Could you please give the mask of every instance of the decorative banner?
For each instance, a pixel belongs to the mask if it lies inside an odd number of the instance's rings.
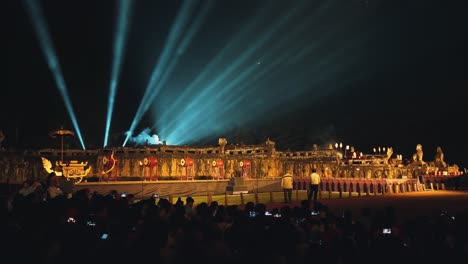
[[[190,167],[192,167],[194,163],[193,161],[194,160],[190,158],[186,158],[185,161],[185,166]]]
[[[158,171],[157,168],[157,162],[158,164],[157,158],[153,156],[148,156],[150,157],[145,157],[142,163],[140,160],[140,164],[143,164],[145,168],[143,170],[143,176],[145,180],[157,180]]]
[[[109,163],[110,159],[106,156],[104,156],[103,159],[103,164],[106,165]]]
[[[154,167],[157,166],[158,162],[157,158],[153,156],[152,156],[150,157],[149,158],[149,165],[150,167]]]
[[[186,167],[192,167],[194,163],[193,160],[194,159],[188,158],[184,158],[186,159],[181,159],[180,161],[180,165]]]
[[[247,160],[243,160],[245,161],[241,161],[240,164],[242,164],[242,169],[241,173],[242,177],[249,178],[251,177],[251,161]]]
[[[104,156],[103,159],[103,165],[104,169],[103,174],[106,174],[110,172],[117,166],[118,160],[114,155],[113,151],[110,155],[111,156]]]
[[[143,165],[149,167],[153,167],[157,166],[157,162],[158,162],[156,157],[152,156],[148,157],[145,157],[143,160]]]

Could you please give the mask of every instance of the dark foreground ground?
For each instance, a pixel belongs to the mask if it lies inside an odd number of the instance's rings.
[[[388,206],[394,207],[399,220],[404,220],[417,217],[434,216],[441,213],[441,211],[446,211],[448,214],[455,215],[468,209],[468,190],[457,191],[451,190],[442,190],[438,191],[433,191],[419,192],[399,194],[370,196],[366,197],[351,197],[332,199],[319,199],[319,202],[327,206],[334,214],[339,215],[345,210],[351,210],[354,216],[359,216],[362,208],[368,207],[373,211],[381,210]],[[266,205],[268,209],[284,207],[284,203],[273,203]],[[299,202],[295,202],[290,206],[299,206]]]

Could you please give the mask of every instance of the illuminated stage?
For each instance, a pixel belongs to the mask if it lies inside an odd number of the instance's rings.
[[[83,182],[75,185],[75,190],[87,188],[102,194],[106,194],[113,190],[115,190],[120,193],[134,194],[137,198],[148,197],[156,193],[164,197],[220,195],[227,193],[227,187],[232,185],[232,180],[164,180],[162,181],[123,181]],[[422,185],[413,179],[338,179],[334,178],[326,179],[322,179],[320,187],[321,195],[325,197],[331,192],[338,192],[343,196],[351,196],[351,193],[359,193],[363,195],[377,195],[394,194],[418,192],[429,190],[445,190],[447,182],[453,178],[445,177],[437,177],[427,176],[425,179],[426,184]],[[257,193],[278,192],[282,191],[280,184],[281,178],[267,178],[263,179],[243,179],[242,183],[248,193],[259,192]],[[306,178],[296,178],[294,181],[294,190],[307,190],[309,182]]]
[[[88,188],[92,191],[96,191],[99,193],[106,194],[113,190],[117,191],[120,193],[124,192],[129,194],[133,194],[138,198],[145,197],[149,197],[153,194],[157,193],[163,197],[167,197],[171,196],[175,197],[182,196],[200,196],[226,194],[226,188],[229,184],[229,180],[165,180],[163,181],[125,181],[103,182],[85,182],[75,185],[75,190],[78,190]],[[279,183],[280,179],[246,179],[245,183],[248,192],[264,192],[281,191]]]

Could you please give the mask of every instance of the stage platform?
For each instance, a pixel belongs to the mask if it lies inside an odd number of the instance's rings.
[[[174,197],[181,196],[201,196],[209,194],[214,195],[226,194],[226,188],[229,184],[229,180],[163,180],[161,181],[121,181],[99,182],[83,182],[75,185],[75,191],[86,188],[89,188],[92,192],[96,191],[102,194],[106,194],[113,190],[115,190],[120,193],[124,192],[128,194],[132,194],[139,198],[149,197],[156,193],[163,197],[167,197],[170,195]],[[267,179],[245,179],[244,181],[248,192],[268,192],[281,191],[280,182],[280,178],[271,178]]]

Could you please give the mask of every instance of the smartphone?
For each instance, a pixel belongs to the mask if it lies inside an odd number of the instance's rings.
[[[256,217],[257,213],[258,212],[252,211],[250,211],[249,216],[250,217]]]
[[[383,228],[382,234],[391,234],[391,228]]]
[[[278,213],[277,213],[272,216],[278,218],[281,217],[282,217],[282,215]]]
[[[318,212],[316,211],[311,211],[310,215],[314,215],[314,216],[318,215]]]
[[[158,194],[154,194],[153,193],[152,198],[158,198],[161,196]]]
[[[306,221],[306,218],[297,218],[296,220],[296,224],[298,224],[302,223]]]
[[[75,223],[76,221],[73,217],[69,217],[67,220],[68,223]]]
[[[105,234],[102,234],[101,239],[105,240],[106,239],[108,238],[108,234],[107,233],[103,233]]]
[[[88,221],[87,220],[86,225],[90,227],[95,227],[96,225],[97,224],[93,221]]]
[[[269,211],[265,211],[265,216],[272,216],[272,213]]]
[[[127,196],[127,194],[126,193],[122,193],[120,196],[123,198]]]

